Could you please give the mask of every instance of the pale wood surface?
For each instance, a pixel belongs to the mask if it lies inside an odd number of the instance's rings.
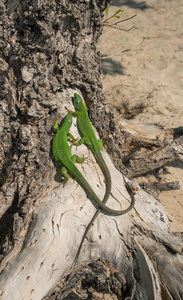
[[[5,268],[0,277],[1,300],[20,299],[29,299],[40,300],[56,283],[70,269],[86,226],[95,212],[95,208],[92,202],[86,197],[86,193],[78,184],[75,180],[71,179],[65,187],[55,182],[56,188],[52,190],[48,196],[39,206],[34,212],[34,216],[21,252]],[[88,261],[102,258],[106,260],[117,269],[126,273],[131,266],[134,259],[131,252],[135,251],[135,259],[139,264],[139,268],[140,276],[143,280],[142,293],[154,293],[154,299],[159,299],[160,289],[160,280],[152,263],[151,259],[148,255],[149,249],[158,249],[159,245],[165,245],[177,255],[169,254],[170,258],[182,263],[182,257],[178,254],[181,250],[181,240],[177,237],[172,236],[170,232],[169,223],[163,207],[156,199],[149,195],[141,189],[139,193],[135,196],[136,201],[135,208],[129,213],[123,216],[111,216],[101,213],[97,219],[94,225],[88,234],[88,238],[83,245],[79,259],[78,264]],[[85,145],[71,149],[80,156],[85,155],[89,156],[88,162],[81,165],[77,165],[101,199],[104,193],[105,186],[102,174],[92,155]],[[102,152],[110,170],[112,178],[112,187],[111,196],[107,203],[110,206],[116,209],[126,208],[129,204],[125,197],[129,200],[129,195],[125,189],[122,176],[113,165],[105,150]],[[73,124],[71,133],[78,137],[77,127]],[[159,259],[156,251],[150,254],[155,259]],[[165,260],[166,248],[162,256]],[[147,285],[150,286],[150,290],[146,291]]]

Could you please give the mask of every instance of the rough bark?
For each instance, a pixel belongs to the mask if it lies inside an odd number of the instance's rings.
[[[20,249],[35,208],[45,196],[53,184],[53,173],[54,167],[50,153],[50,143],[53,136],[52,127],[56,115],[62,118],[65,113],[66,95],[63,91],[71,87],[78,87],[82,92],[93,100],[98,101],[100,108],[100,120],[108,119],[102,109],[104,101],[101,91],[101,83],[99,77],[99,56],[96,52],[96,41],[101,33],[102,12],[106,1],[79,1],[1,1],[1,95],[2,99],[1,104],[2,125],[1,154],[2,181],[1,198],[1,259],[7,261],[15,249]]]
[[[57,208],[64,198],[64,194],[72,202],[72,192],[76,199],[77,193],[70,188],[60,190],[62,198],[49,202],[53,194],[55,168],[50,146],[53,135],[52,126],[56,117],[63,118],[66,113],[65,106],[72,108],[71,97],[75,88],[81,91],[89,108],[90,117],[106,143],[106,147],[120,170],[132,175],[132,171],[123,165],[122,161],[123,155],[127,158],[137,147],[139,139],[134,143],[134,135],[130,133],[114,114],[106,108],[100,77],[100,55],[96,50],[96,42],[102,32],[102,18],[104,9],[109,1],[36,0],[12,1],[1,0],[0,5],[0,46],[1,50],[0,67],[0,89],[1,101],[0,105],[1,145],[0,166],[1,170],[0,213],[0,271],[4,270],[1,275],[1,299],[12,299],[14,283],[25,282],[17,299],[41,299],[48,290],[43,291],[36,283],[31,285],[29,279],[35,276],[35,280],[40,281],[46,286],[49,281],[49,288],[55,285],[59,278],[69,271],[76,249],[72,250],[73,242],[78,245],[84,230],[76,230],[81,222],[80,210],[81,204],[77,205],[77,223],[73,221],[74,212],[64,222],[64,226],[59,225],[65,215],[73,206],[66,202],[66,207]],[[158,206],[158,225],[165,223],[162,231],[157,226],[155,231],[150,225],[151,221],[151,213],[156,220],[156,210],[152,213],[152,207],[147,205],[150,198],[153,203],[153,207],[157,207],[157,202],[147,195],[142,201],[146,206],[146,212],[147,216],[143,215],[142,208],[138,209],[137,217],[138,221],[128,216],[117,221],[112,216],[108,224],[108,217],[100,218],[101,224],[101,234],[104,238],[102,243],[92,245],[94,250],[99,247],[98,255],[95,251],[91,259],[104,258],[117,269],[124,274],[123,287],[125,281],[124,295],[134,295],[134,299],[148,299],[145,290],[150,281],[151,289],[156,297],[170,294],[169,299],[181,299],[183,293],[179,281],[182,268],[182,261],[180,240],[169,233],[168,221],[162,208]],[[44,265],[44,260],[37,260],[35,264],[36,273],[29,274],[30,268],[34,263],[34,247],[41,257],[48,250],[49,263]],[[164,134],[160,143],[158,139],[150,144],[152,148],[166,145],[173,138],[173,134]],[[175,279],[171,284],[163,265],[166,256],[172,264],[171,276]],[[120,250],[115,252],[114,246],[106,252],[105,245],[112,235]],[[94,211],[92,204],[86,210],[85,226]],[[48,219],[45,204],[51,209],[50,203],[55,206]],[[86,175],[90,174],[88,179],[91,180],[92,171],[86,168]],[[55,265],[55,258],[60,259],[59,270]],[[144,267],[149,281],[144,281],[143,273]],[[49,255],[49,251],[57,249],[56,256]],[[56,229],[62,239],[55,239]],[[90,259],[90,250],[83,261]],[[115,186],[120,189],[122,178]],[[49,278],[43,275],[41,281],[40,274],[49,274]],[[52,242],[54,239],[59,243],[53,246]],[[121,201],[122,197],[117,194],[116,198]],[[44,231],[43,222],[48,230]],[[144,142],[143,144],[149,148],[149,144]],[[114,176],[121,176],[114,171]],[[85,196],[80,196],[81,202]],[[26,278],[23,272],[26,268]],[[41,241],[45,233],[46,238]],[[50,237],[50,244],[46,242]],[[57,270],[57,277],[53,276]],[[145,223],[141,224],[142,218]],[[65,265],[63,260],[68,261]],[[118,244],[119,240],[124,242]],[[156,255],[153,256],[152,249]],[[44,272],[39,271],[43,268]],[[58,217],[56,213],[58,208]]]

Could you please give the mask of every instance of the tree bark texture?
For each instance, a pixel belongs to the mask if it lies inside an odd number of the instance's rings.
[[[34,213],[47,198],[53,193],[55,168],[51,151],[51,143],[53,136],[52,126],[56,117],[64,118],[66,112],[65,107],[72,108],[71,95],[75,88],[82,92],[89,110],[90,117],[106,143],[106,147],[120,170],[132,175],[122,163],[123,156],[130,157],[130,152],[137,148],[138,143],[134,143],[134,136],[130,131],[106,106],[100,78],[100,55],[96,50],[96,43],[102,32],[102,24],[103,12],[109,1],[85,0],[76,1],[72,0],[14,0],[10,1],[0,0],[0,47],[1,51],[0,64],[0,137],[0,166],[1,170],[0,211],[0,267],[3,285],[9,287],[13,296],[13,283],[15,272],[17,277],[25,269],[24,260],[28,261],[29,251],[39,237],[37,228],[38,238],[34,237],[34,225],[40,229],[47,216],[46,208],[40,209],[40,216]],[[167,218],[162,232],[154,231],[139,222],[145,217],[139,207],[138,216],[142,213],[137,222],[129,217],[125,218],[127,226],[123,234],[114,221],[109,221],[115,224],[117,241],[121,237],[123,241],[123,247],[119,243],[123,258],[128,260],[120,265],[113,260],[119,260],[120,250],[117,256],[111,251],[106,252],[103,243],[96,258],[103,255],[115,267],[125,274],[126,279],[121,280],[121,285],[130,287],[128,296],[133,295],[131,299],[150,299],[145,291],[147,282],[140,284],[143,279],[143,267],[146,268],[151,287],[151,291],[155,291],[156,299],[174,299],[181,299],[183,292],[179,283],[182,270],[182,261],[180,239],[170,235]],[[169,142],[173,142],[173,133],[168,131],[159,138],[152,140],[151,147],[163,147]],[[40,299],[37,287],[34,298],[34,287],[31,292],[16,299]],[[163,267],[166,256],[171,264],[170,283]],[[2,285],[0,293],[2,299],[8,299],[7,290],[2,292]],[[56,284],[58,277],[50,275],[52,286]],[[51,218],[51,232],[54,236],[55,221]],[[106,218],[103,220],[101,232],[105,231]],[[46,241],[38,247],[44,252]],[[112,236],[112,228],[108,225],[107,233]],[[77,245],[84,231],[79,231]],[[39,281],[39,267],[35,275]],[[64,272],[69,270],[69,264],[65,266]],[[139,144],[150,146],[146,141]],[[139,236],[135,239],[129,238],[135,235]],[[71,250],[71,254],[70,263],[74,255]],[[40,262],[40,270],[45,263]],[[152,208],[147,205],[146,212]],[[91,216],[87,214],[86,223]],[[165,130],[157,128],[159,133]],[[54,274],[54,262],[51,266]],[[65,275],[61,269],[59,275]],[[69,239],[70,244],[76,240]],[[29,282],[28,274],[25,281]],[[112,277],[116,271],[112,270]],[[74,230],[72,237],[77,233]],[[134,227],[139,230],[134,232]],[[64,188],[60,192],[64,194]],[[8,276],[11,282],[9,286]],[[19,264],[21,258],[23,263]],[[64,241],[64,231],[62,241]]]
[[[99,64],[100,60],[99,55],[96,51],[96,42],[102,30],[102,12],[106,5],[105,1],[1,1],[0,7],[1,15],[0,39],[1,51],[1,121],[2,125],[1,134],[1,204],[0,209],[1,221],[0,225],[1,243],[1,261],[8,262],[8,257],[12,257],[14,251],[21,246],[35,208],[45,196],[53,182],[53,174],[54,166],[50,154],[50,142],[52,138],[52,126],[56,116],[63,117],[65,113],[63,91],[69,87],[78,87],[85,95],[98,102],[101,107],[99,114],[101,120],[108,119],[102,109],[104,101],[101,91]]]

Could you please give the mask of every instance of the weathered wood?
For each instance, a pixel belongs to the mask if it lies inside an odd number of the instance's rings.
[[[123,162],[128,168],[127,172],[129,176],[134,177],[141,176],[159,168],[165,165],[170,162],[178,160],[182,162],[183,160],[183,136],[180,135],[181,131],[175,128],[175,132],[180,132],[178,137],[174,139],[174,134],[174,130],[166,129],[161,126],[157,124],[143,123],[132,120],[128,120],[120,119],[119,124],[122,126],[121,129],[125,135],[130,135],[123,146],[123,151],[124,155]]]
[[[149,188],[147,187],[158,189],[159,191],[163,191],[174,190],[180,189],[180,186],[178,181],[173,181],[175,182],[158,183],[160,182],[146,183],[141,184],[141,187],[145,188]]]
[[[75,299],[86,299],[89,297],[95,299],[112,299],[116,300],[119,299],[123,299],[125,290],[126,281],[124,275],[113,267],[109,267],[103,260],[98,260],[98,261],[90,263],[81,267],[66,275],[53,290],[49,292],[47,296],[43,298],[44,300],[61,299],[68,299],[66,298]]]
[[[140,185],[145,191],[149,193],[155,197],[158,197],[162,190],[163,191],[176,190],[180,189],[180,186],[179,181],[175,181],[173,182],[168,182],[162,183],[158,182],[146,183],[141,183]]]
[[[183,136],[181,136],[173,141],[173,142],[159,149],[141,157],[137,158],[134,160],[130,160],[129,165],[130,163],[130,168],[135,177],[145,174],[153,170],[161,167],[165,165],[170,162],[172,162],[178,160],[182,162],[183,162]]]
[[[86,226],[95,211],[95,207],[81,187],[73,179],[64,187],[57,182],[57,186],[39,206],[34,213],[32,223],[20,254],[9,263],[0,276],[1,285],[0,287],[2,299],[22,299],[41,299],[61,277],[68,273],[70,269]],[[183,242],[177,237],[171,235],[167,217],[161,204],[151,196],[141,190],[135,196],[136,200],[135,209],[126,215],[117,217],[104,214],[100,214],[81,250],[78,264],[101,258],[106,260],[115,268],[124,274],[127,281],[124,292],[130,296],[134,288],[134,295],[139,295],[140,299],[159,299],[161,292],[161,284],[167,285],[168,279],[163,268],[164,279],[155,269],[159,267],[158,260],[161,268],[163,260],[167,257],[166,252],[170,253],[168,262],[164,268],[168,267],[171,262],[182,264],[181,247]],[[122,176],[113,165],[108,155],[103,151],[104,158],[108,165],[113,180],[111,196],[107,204],[116,209],[128,207],[130,201],[128,193],[125,189]],[[101,199],[103,197],[105,186],[101,172],[89,150],[84,146],[72,150],[80,156],[85,155],[90,155],[89,162],[78,166]],[[172,267],[172,276],[181,276],[181,270]],[[182,293],[182,287],[174,281],[174,291]],[[77,137],[77,127],[73,125],[71,133]],[[21,280],[21,287],[15,291],[13,287],[18,285]],[[158,249],[162,249],[161,257]]]

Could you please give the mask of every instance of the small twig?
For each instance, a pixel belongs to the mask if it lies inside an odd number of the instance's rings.
[[[143,38],[142,42],[133,49],[126,49],[121,52],[120,53],[109,56],[105,56],[100,59],[102,60],[107,58],[111,58],[122,55],[122,54],[127,52],[136,50],[141,44],[142,46],[143,41],[144,43],[145,38]]]
[[[134,15],[130,17],[119,21],[111,25],[118,25],[116,24],[121,23],[129,20],[137,16],[137,14]]]
[[[108,58],[112,58],[118,56],[122,55],[120,54],[133,50],[131,49],[127,49],[125,50],[124,50],[118,54],[113,55],[109,56],[105,56],[100,59],[102,60]]]
[[[104,24],[104,26],[108,26],[112,28],[116,29],[127,32],[132,30],[134,27],[133,25],[130,29],[119,28],[121,27],[116,27],[115,24]]]
[[[120,18],[119,14],[120,15],[125,11],[120,9],[111,16],[104,21],[103,24],[108,23],[106,22],[113,18]],[[108,15],[108,10],[107,13]]]

